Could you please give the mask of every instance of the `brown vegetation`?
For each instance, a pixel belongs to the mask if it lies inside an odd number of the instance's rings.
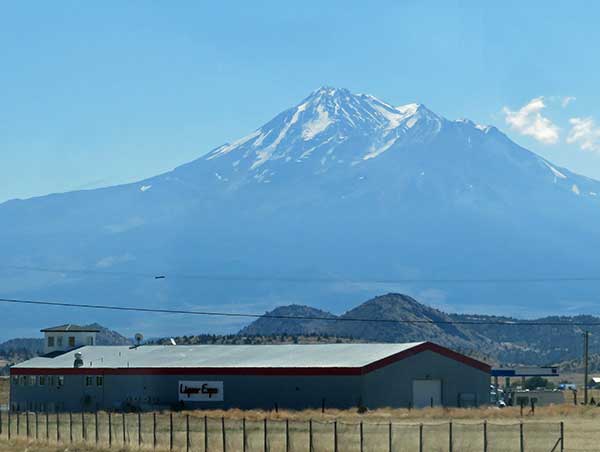
[[[4,377],[0,377],[0,405],[4,405],[9,403],[10,384],[10,380],[8,378]]]

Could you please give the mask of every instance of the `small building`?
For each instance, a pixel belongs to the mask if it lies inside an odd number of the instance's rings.
[[[369,408],[391,407],[478,406],[489,402],[490,367],[484,363],[430,342],[399,344],[223,345],[86,346],[52,357],[38,357],[11,367],[11,409],[39,411],[148,410],[171,408],[201,409],[256,408],[271,409],[275,407],[295,409],[328,407],[341,409],[362,406]]]
[[[540,390],[534,390],[530,391],[524,390],[517,390],[511,393],[512,402],[514,406],[521,406],[530,407],[532,402],[536,406],[545,406],[553,404],[557,405],[565,403],[564,391]]]
[[[44,333],[44,354],[61,353],[78,347],[87,346],[94,346],[96,343],[96,334],[101,330],[91,327],[86,327],[70,324],[63,325],[42,329],[41,332]]]

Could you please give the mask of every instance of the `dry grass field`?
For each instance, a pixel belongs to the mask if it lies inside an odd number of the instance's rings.
[[[211,452],[242,452],[244,437],[247,452],[265,452],[265,440],[269,452],[285,452],[287,441],[290,452],[309,452],[312,435],[312,452],[333,452],[336,435],[339,452],[361,452],[361,422],[364,452],[389,452],[391,430],[392,451],[401,452],[418,452],[420,440],[425,452],[449,452],[451,419],[453,452],[482,452],[484,437],[483,419],[487,420],[486,433],[489,452],[520,452],[521,425],[523,420],[523,447],[528,452],[550,452],[560,438],[560,422],[564,420],[565,450],[600,450],[600,408],[563,405],[539,408],[534,416],[527,414],[522,418],[516,408],[393,410],[377,410],[360,415],[353,411],[330,410],[323,414],[319,410],[270,412],[241,410],[173,413],[111,414],[110,430],[107,413],[98,413],[98,440],[95,433],[95,415],[72,414],[70,425],[69,414],[58,415],[59,431],[55,414],[49,416],[46,430],[46,415],[38,415],[37,424],[33,414],[11,417],[11,442],[8,442],[8,416],[3,412],[0,452],[6,450],[51,451],[66,450],[73,451],[97,449],[124,450],[148,449],[168,450],[170,442],[170,415],[173,417],[173,450],[184,451],[189,440],[190,450],[204,450],[205,440]],[[26,444],[28,423],[30,441],[38,437],[38,442]],[[156,434],[152,427],[156,415]],[[205,438],[205,415],[208,434]],[[267,431],[265,436],[265,418]]]
[[[43,444],[39,442],[20,440],[14,440],[8,441],[4,440],[0,440],[0,452],[85,452],[90,450],[90,446],[83,444],[68,445]],[[112,452],[129,452],[133,449],[123,448],[103,449],[97,448],[92,449],[99,452],[108,452],[109,449]]]
[[[564,422],[565,450],[600,451],[600,406],[575,406],[567,396],[569,403],[537,408],[534,415],[527,408],[521,418],[519,408],[444,409],[440,408],[418,410],[396,409],[379,409],[360,414],[355,410],[310,410],[296,411],[226,410],[126,414],[114,413],[110,415],[104,412],[98,414],[98,435],[96,440],[96,417],[92,414],[51,414],[46,421],[46,414],[22,414],[10,414],[10,438],[8,413],[2,413],[0,432],[0,451],[36,451],[45,452],[97,450],[125,451],[143,449],[169,450],[171,415],[173,419],[172,445],[174,450],[183,451],[189,441],[190,450],[204,450],[205,440],[211,452],[242,452],[244,440],[247,452],[264,452],[266,443],[268,452],[309,452],[312,435],[312,452],[335,452],[334,441],[337,436],[338,452],[361,452],[361,422],[364,452],[388,452],[391,438],[392,450],[398,452],[418,452],[420,441],[425,452],[450,452],[450,435],[452,435],[453,452],[480,452],[484,450],[484,419],[489,452],[520,452],[521,421],[523,424],[523,446],[527,452],[550,452],[560,438],[560,423]],[[0,378],[0,403],[8,403],[8,380]],[[600,391],[590,391],[590,396],[600,400]],[[265,419],[267,432],[265,437]]]
[[[8,404],[9,402],[9,398],[10,382],[8,377],[0,377],[0,405]]]

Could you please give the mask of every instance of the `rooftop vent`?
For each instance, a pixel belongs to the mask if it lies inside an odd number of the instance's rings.
[[[75,356],[74,364],[74,368],[78,368],[83,367],[84,363],[82,357],[82,353],[80,352],[76,352],[74,356]]]

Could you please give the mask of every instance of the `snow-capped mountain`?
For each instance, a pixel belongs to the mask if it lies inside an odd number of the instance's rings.
[[[222,146],[209,153],[206,159],[211,160],[229,156],[235,159],[233,165],[236,171],[247,169],[259,172],[271,169],[279,161],[299,163],[318,160],[321,171],[340,165],[355,166],[364,161],[375,158],[395,146],[400,146],[417,141],[426,142],[438,133],[444,120],[421,105],[413,104],[395,107],[368,95],[354,95],[345,89],[320,88],[295,107],[282,113],[264,126],[232,144]]]
[[[503,314],[527,306],[528,313],[543,314],[576,306],[589,306],[599,287],[593,282],[518,284],[454,284],[442,281],[466,279],[508,281],[522,278],[586,276],[597,274],[600,256],[591,251],[600,244],[600,182],[570,172],[515,144],[495,127],[444,118],[418,103],[393,106],[370,95],[354,94],[345,89],[323,87],[243,138],[221,146],[172,171],[133,184],[12,201],[0,205],[0,259],[0,285],[7,295],[50,297],[81,301],[127,300],[127,304],[224,306],[229,310],[267,310],[278,304],[305,303],[335,311],[348,307],[367,296],[397,290],[436,306],[490,311],[490,305]],[[52,269],[80,269],[80,273],[27,272],[6,266]],[[142,276],[156,273],[172,275],[160,286]]]
[[[380,171],[392,171],[387,176],[397,179],[410,180],[422,190],[437,188],[443,193],[451,189],[477,196],[476,190],[504,190],[506,185],[524,184],[523,190],[563,189],[582,197],[597,197],[598,182],[571,173],[516,145],[493,126],[483,126],[464,119],[451,121],[436,114],[423,105],[413,103],[395,107],[370,95],[356,95],[345,89],[325,87],[317,90],[297,105],[283,112],[263,126],[242,138],[214,149],[205,156],[160,178],[164,181],[184,180],[188,183],[203,185],[213,183],[228,191],[234,191],[248,184],[289,184],[290,180],[301,181],[321,181],[333,178],[338,185],[341,180],[349,181],[351,187],[342,186],[352,191],[361,187],[360,181],[378,175]],[[148,189],[153,182],[148,182],[141,190]],[[202,181],[192,180],[202,173]],[[490,193],[479,193],[485,197]]]

